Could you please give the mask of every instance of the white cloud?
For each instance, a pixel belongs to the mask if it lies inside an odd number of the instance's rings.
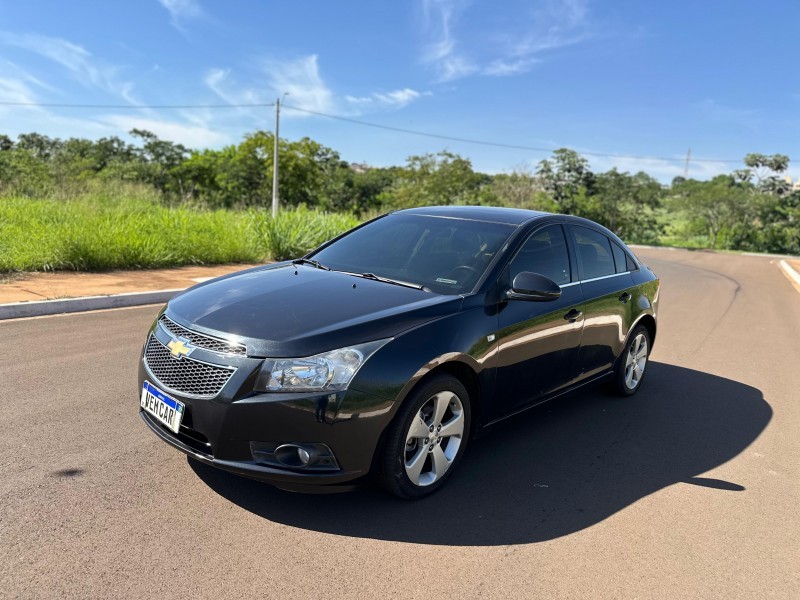
[[[437,66],[440,82],[446,82],[468,76],[480,71],[480,67],[471,61],[461,56],[448,56],[438,62]]]
[[[142,129],[153,132],[160,138],[183,144],[191,148],[199,148],[219,146],[231,141],[227,134],[214,130],[199,122],[192,124],[186,124],[174,121],[151,118],[145,118],[128,115],[106,115],[99,118],[101,122],[126,133],[132,129]]]
[[[37,102],[37,98],[35,94],[25,82],[18,79],[0,77],[0,101],[22,103],[33,103]]]
[[[320,75],[317,55],[310,55],[286,62],[268,61],[266,65],[266,72],[268,85],[273,91],[276,97],[289,93],[287,104],[303,109],[326,113],[335,112],[333,94]]]
[[[430,95],[430,92],[422,93],[409,88],[401,89],[386,93],[382,93],[376,92],[368,96],[360,97],[346,96],[345,100],[349,103],[355,106],[364,107],[373,106],[377,104],[389,107],[400,108],[404,107],[425,95]]]
[[[422,60],[433,67],[440,82],[450,81],[472,75],[499,76],[511,76],[525,73],[542,60],[538,55],[548,51],[578,43],[590,37],[587,0],[543,0],[537,3],[529,17],[521,16],[501,31],[482,31],[479,36],[471,35],[466,42],[456,37],[455,26],[459,15],[469,7],[469,2],[462,0],[422,0],[422,31],[426,41],[423,47]],[[520,31],[519,22],[525,24]]]
[[[58,91],[56,89],[37,78],[16,64],[8,60],[3,61],[3,65],[8,68],[25,81],[29,83],[33,84],[39,88],[54,92]]]
[[[491,62],[484,68],[483,72],[485,75],[502,77],[503,76],[511,76],[520,74],[528,71],[535,64],[540,61],[535,58],[525,58],[512,60],[497,59]]]
[[[385,92],[377,91],[364,96],[342,95],[331,90],[321,75],[317,55],[309,55],[282,62],[271,60],[265,61],[261,76],[266,79],[266,85],[258,81],[248,86],[238,83],[229,69],[214,68],[208,71],[204,78],[205,85],[229,105],[270,104],[287,92],[285,102],[289,110],[284,114],[288,117],[308,117],[307,111],[338,115],[354,115],[368,109],[390,108],[399,109],[432,93],[406,88]],[[263,115],[263,109],[240,108],[243,113],[256,110]],[[300,111],[292,111],[290,107],[297,107]]]
[[[223,69],[215,68],[208,71],[204,79],[205,85],[224,101],[229,104],[256,104],[269,102],[264,93],[252,88],[246,88],[231,79],[231,73],[229,69]]]
[[[170,13],[171,24],[180,31],[184,31],[181,22],[183,20],[202,17],[203,12],[199,4],[194,0],[158,0],[161,5]]]
[[[425,60],[432,62],[438,61],[451,55],[455,48],[455,40],[452,34],[451,25],[454,18],[461,8],[459,0],[423,0],[422,4],[423,10],[424,27],[427,35],[434,39],[427,46],[425,53]]]
[[[84,85],[96,87],[110,93],[131,99],[133,87],[131,82],[118,80],[118,68],[106,65],[94,59],[91,53],[81,46],[65,39],[29,33],[23,34],[18,34],[10,32],[0,32],[0,42],[30,51],[56,63],[63,67]]]

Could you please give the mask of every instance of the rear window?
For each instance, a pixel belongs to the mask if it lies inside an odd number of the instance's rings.
[[[582,279],[589,279],[612,275],[617,272],[612,254],[612,243],[607,236],[593,230],[580,226],[573,226],[577,245],[577,251],[582,263]]]
[[[627,261],[628,259],[626,254],[622,248],[617,244],[612,241],[611,246],[617,273],[622,273],[628,271]]]

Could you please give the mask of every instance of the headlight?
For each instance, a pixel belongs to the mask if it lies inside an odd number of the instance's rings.
[[[339,349],[306,358],[265,359],[255,386],[257,391],[285,392],[302,391],[338,391],[346,389],[358,370],[368,358],[391,339],[391,338]]]

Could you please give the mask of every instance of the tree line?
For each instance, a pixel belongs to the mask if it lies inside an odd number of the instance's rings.
[[[489,175],[474,170],[469,159],[448,151],[408,157],[404,166],[373,168],[344,162],[336,151],[308,138],[293,141],[279,139],[279,186],[282,206],[301,206],[362,216],[409,206],[449,204],[478,204],[516,207],[580,215],[602,223],[628,241],[800,254],[800,192],[781,176],[789,168],[789,158],[783,155],[747,154],[742,168],[706,181],[677,177],[666,186],[644,172],[592,171],[587,160],[574,150],[561,148],[534,167],[519,167],[508,173]],[[62,140],[35,133],[21,134],[14,140],[0,133],[0,194],[7,196],[67,199],[108,183],[123,182],[153,188],[164,202],[232,209],[269,206],[271,202],[274,137],[262,130],[247,134],[240,143],[221,148],[196,150],[162,139],[150,132],[136,129],[131,132],[134,144],[113,136],[96,140],[74,138]]]

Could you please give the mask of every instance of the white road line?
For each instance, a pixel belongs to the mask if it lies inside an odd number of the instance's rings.
[[[784,272],[795,285],[796,289],[800,292],[800,274],[785,260],[780,260],[779,263],[780,266]]]

